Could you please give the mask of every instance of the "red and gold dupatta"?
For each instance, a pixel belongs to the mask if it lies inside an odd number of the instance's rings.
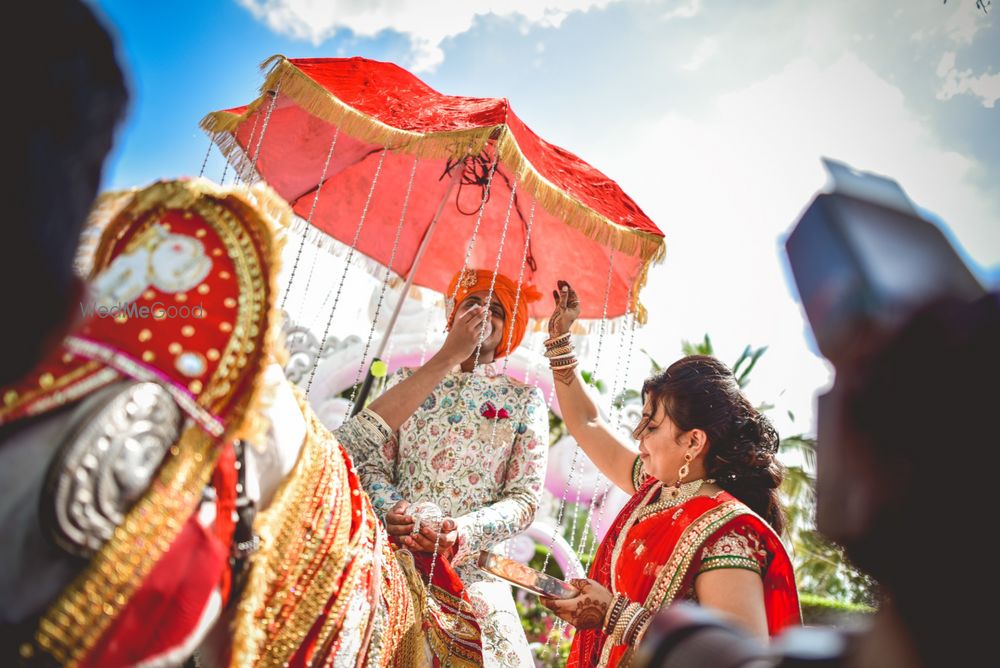
[[[695,569],[702,548],[713,536],[741,525],[752,527],[760,536],[764,546],[773,557],[763,574],[769,633],[773,636],[787,626],[800,623],[800,612],[792,565],[784,546],[770,526],[729,493],[722,492],[713,496],[697,496],[674,508],[668,509],[635,523],[634,515],[658,493],[654,488],[657,480],[649,477],[618,515],[600,546],[591,569],[590,577],[609,589],[620,593],[652,610],[657,610],[687,596],[696,574]],[[567,668],[626,665],[632,649],[624,645],[610,646],[607,635],[599,629],[577,630]]]

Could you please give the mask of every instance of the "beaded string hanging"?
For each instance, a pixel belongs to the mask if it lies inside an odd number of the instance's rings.
[[[485,209],[490,196],[490,190],[494,175],[499,164],[499,155],[496,155],[490,165],[483,189],[483,193],[472,234],[463,259],[463,263],[459,273],[460,276],[467,270],[472,251],[475,245],[478,233]],[[455,288],[448,299],[453,308],[457,308],[456,299],[461,282],[457,280]]]
[[[520,302],[524,278],[524,271],[527,264],[527,256],[530,245],[530,237],[535,214],[535,204],[533,201],[526,226],[525,240],[517,279],[514,304],[511,310],[511,317],[506,344],[506,352],[500,373],[501,376],[506,374],[512,352],[511,347],[518,308]],[[479,354],[484,337],[486,320],[489,316],[489,308],[504,246],[510,217],[515,201],[517,182],[513,180],[496,261],[486,302],[486,310],[483,323],[481,327],[475,355],[474,366],[478,363]],[[491,426],[488,450],[493,450],[496,438],[498,421],[493,419]],[[449,643],[447,654],[449,660],[452,652],[453,637]],[[460,605],[460,614],[464,605],[464,599]]]
[[[209,137],[209,144],[199,172],[199,178],[203,177],[206,169],[209,158],[211,154],[212,148],[214,144],[212,137]]]
[[[636,325],[634,313],[631,308],[632,289],[630,288],[626,311],[624,320],[627,331],[622,331],[620,335],[619,355],[616,361],[616,368],[621,368],[621,373],[616,376],[616,382],[619,378],[621,383],[616,383],[617,388],[611,391],[611,404],[609,408],[609,422],[614,421],[614,428],[617,433],[621,433],[625,402],[623,397],[631,371],[632,350]],[[599,489],[595,486],[586,521],[586,525],[592,527],[587,539],[578,553],[588,554],[591,549],[596,549],[598,542],[598,536],[608,505],[606,497],[614,484],[607,478]],[[593,513],[597,498],[605,497],[605,502],[602,503],[595,522],[593,522]],[[620,354],[623,347],[626,351],[626,360],[623,366]],[[627,337],[628,343],[624,345]],[[594,539],[592,544],[590,538]]]
[[[474,354],[473,369],[478,365],[482,343],[485,337],[485,328],[490,316],[490,308],[497,275],[505,244],[507,231],[516,196],[517,178],[512,184],[505,215],[494,268],[486,299],[483,317]],[[463,275],[468,267],[468,262],[477,239],[478,232],[489,197],[493,178],[499,163],[499,156],[496,156],[491,165],[483,190],[483,194],[472,235],[470,239],[459,275]],[[508,341],[511,341],[516,310],[520,297],[523,275],[524,259],[523,257],[516,294],[516,300],[511,325],[508,332]],[[457,281],[455,289],[450,298],[451,308],[457,308],[457,296],[461,281]],[[433,565],[437,558],[438,546],[436,542],[427,584],[429,589],[433,573]],[[454,638],[450,637],[446,659],[450,663]],[[496,421],[493,421],[490,444],[492,446],[496,430]],[[464,610],[465,604],[464,598],[460,603],[459,610],[460,615]],[[509,353],[503,368],[509,359]],[[525,253],[528,246],[526,240]]]
[[[386,267],[375,311],[355,377],[351,394],[349,401],[354,404],[362,373],[366,366],[368,355],[373,337],[376,329],[385,295],[391,275],[408,208],[411,193],[420,156],[418,150],[415,154],[394,239],[389,261]],[[407,295],[403,293],[398,299],[405,300]],[[388,331],[385,335],[391,335]]]
[[[555,524],[541,570],[545,572],[547,568],[558,537],[564,521],[569,489],[576,479],[576,498],[570,536],[571,546],[575,536],[579,502],[582,492],[582,484],[583,460],[580,456],[582,448],[575,444],[569,473],[561,494]],[[614,250],[609,252],[609,263],[602,309],[602,316],[594,365],[595,372],[591,374],[589,383],[590,387],[596,387],[596,371],[599,367],[607,325],[607,314],[614,264]],[[557,639],[563,635],[566,623],[558,617],[545,644],[554,652]]]
[[[594,367],[588,384],[593,388],[597,387],[597,375],[600,364],[602,349],[607,326],[607,309],[613,273],[615,255],[613,251],[609,255],[609,264],[605,292],[604,303],[602,309],[602,316]],[[579,510],[582,490],[582,471],[584,464],[583,459],[578,456],[583,452],[577,443],[574,452],[574,460],[579,459],[581,476],[578,480],[575,491],[574,510],[570,533],[571,545],[575,539],[577,528],[577,521],[580,514]],[[580,547],[579,541],[573,548],[578,551]]]
[[[336,311],[350,265],[351,260],[355,252],[360,235],[366,219],[375,189],[379,179],[386,155],[389,149],[386,147],[381,150],[379,159],[365,203],[346,258],[344,263],[344,267],[324,329],[318,354],[311,367],[305,389],[305,395],[309,396],[317,369],[325,351],[334,315]]]
[[[260,152],[262,143],[265,135],[273,112],[275,108],[280,89],[281,81],[279,80],[273,90],[268,91],[271,97],[271,101],[261,130],[248,172],[239,174],[242,182],[248,186],[252,184],[251,179],[255,180],[259,177],[256,172],[256,167]]]
[[[330,163],[333,157],[340,134],[340,123],[338,123],[331,142],[315,191],[308,216],[306,220],[308,226],[303,229],[302,236],[294,258],[288,282],[282,296],[281,307],[284,308],[289,295],[292,290],[301,257],[307,238],[307,232],[312,221],[319,199],[322,185],[325,181]],[[316,262],[316,254],[314,254],[313,261],[300,305],[303,309],[309,290],[309,285]]]
[[[542,570],[546,568],[551,557],[551,551],[555,544],[558,533],[562,527],[566,505],[568,500],[567,495],[578,472],[582,474],[582,461],[580,457],[581,450],[579,445],[575,445],[569,474],[562,493],[557,513],[556,523],[549,546],[549,551],[544,558]],[[607,321],[607,308],[609,300],[611,282],[613,274],[614,251],[609,254],[609,265],[603,302],[601,326],[599,332],[594,368],[598,368],[600,361]],[[576,502],[578,505],[581,492],[581,483],[577,479],[576,494]],[[596,382],[595,374],[591,374],[589,385],[593,387]],[[575,517],[573,525],[575,533]]]

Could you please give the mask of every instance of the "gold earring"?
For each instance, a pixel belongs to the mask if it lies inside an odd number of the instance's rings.
[[[689,472],[689,465],[693,458],[690,453],[686,453],[684,457],[685,462],[680,468],[678,472],[678,479],[676,483],[676,487],[680,487],[684,479],[688,476]]]

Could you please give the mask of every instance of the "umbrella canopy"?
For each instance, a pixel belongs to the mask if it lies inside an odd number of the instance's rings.
[[[444,293],[453,274],[464,266],[493,269],[499,256],[499,271],[516,280],[524,263],[524,279],[544,292],[554,289],[558,278],[570,280],[582,298],[582,318],[601,319],[607,292],[607,318],[625,315],[630,305],[641,323],[645,312],[637,298],[650,264],[664,257],[664,235],[616,183],[572,153],[541,139],[516,116],[506,99],[442,95],[397,65],[360,58],[290,60],[277,55],[263,64],[269,69],[260,97],[248,105],[208,114],[200,123],[243,178],[266,180],[314,229],[387,267],[395,249],[391,270],[402,277],[410,276],[417,252],[445,194],[450,193],[413,277],[415,283]],[[548,318],[552,301],[542,300],[529,307],[532,318]],[[407,208],[398,244],[393,243],[404,200]],[[464,173],[450,194],[456,169]]]

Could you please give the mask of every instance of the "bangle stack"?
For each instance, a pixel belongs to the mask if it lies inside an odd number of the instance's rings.
[[[611,635],[621,616],[625,609],[629,605],[629,600],[624,596],[620,594],[615,594],[612,603],[609,607],[604,620],[603,630],[607,635]]]
[[[546,350],[545,357],[549,359],[550,366],[557,377],[567,382],[566,378],[571,378],[578,362],[573,352],[574,348],[568,332],[549,339],[544,342]]]
[[[633,616],[629,619],[622,637],[622,643],[628,646],[633,646],[637,645],[652,616],[650,611],[640,606]]]
[[[631,602],[621,594],[615,594],[604,621],[603,630],[608,636],[613,645],[625,644],[631,646],[638,642],[649,623],[652,617],[652,613],[637,602]]]

